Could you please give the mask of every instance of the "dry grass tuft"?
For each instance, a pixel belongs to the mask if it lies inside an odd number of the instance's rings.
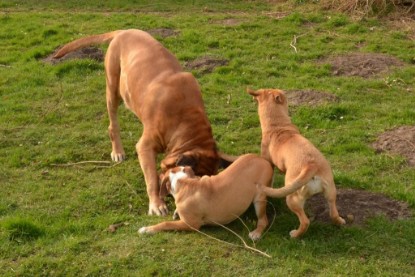
[[[405,15],[411,14],[415,14],[415,0],[324,0],[321,2],[325,8],[334,9],[351,14],[358,14],[363,16],[370,15],[383,15],[388,14],[394,11],[397,11]]]

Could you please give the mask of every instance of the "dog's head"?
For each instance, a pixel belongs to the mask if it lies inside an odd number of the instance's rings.
[[[194,178],[195,176],[194,172],[190,166],[178,166],[173,168],[169,169],[164,173],[160,174],[161,185],[160,188],[160,196],[164,197],[165,195],[170,194],[174,195],[177,189],[177,181],[181,179],[188,178]]]
[[[219,167],[220,162],[220,158],[218,153],[216,149],[212,149],[211,151],[205,150],[200,150],[188,151],[184,153],[177,155],[172,155],[165,158],[161,163],[161,171],[164,172],[172,168],[180,166],[185,166],[191,167],[195,175],[199,176],[208,175],[212,175],[216,173]]]
[[[284,112],[288,117],[288,105],[286,96],[284,91],[277,89],[265,89],[253,90],[248,88],[247,91],[258,103],[259,109],[267,113],[271,113],[273,111],[277,111]]]

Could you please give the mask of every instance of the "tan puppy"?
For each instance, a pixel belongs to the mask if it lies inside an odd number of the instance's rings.
[[[234,220],[249,208],[253,202],[258,219],[257,228],[249,234],[251,239],[256,240],[260,238],[264,230],[268,224],[268,220],[266,214],[266,196],[262,191],[262,186],[270,186],[273,176],[273,169],[270,163],[264,159],[253,154],[248,154],[240,157],[226,169],[215,176],[204,176],[200,178],[195,177],[190,167],[178,167],[167,171],[162,182],[175,199],[176,209],[180,216],[180,220],[163,222],[153,226],[139,228],[139,233],[155,233],[160,231],[177,230],[190,230],[198,229],[203,225],[209,225],[226,224]]]
[[[247,90],[258,101],[258,110],[262,132],[261,153],[264,158],[272,162],[281,172],[285,173],[285,187],[280,189],[264,188],[264,192],[271,197],[282,197],[288,194],[286,201],[289,208],[298,216],[300,223],[299,229],[290,231],[291,237],[295,238],[301,236],[307,229],[310,223],[304,211],[304,205],[306,200],[316,193],[323,192],[329,206],[330,216],[334,223],[340,225],[345,224],[345,220],[339,216],[336,204],[336,190],[330,165],[318,149],[309,141],[300,134],[296,126],[292,124],[288,112],[288,106],[286,97],[283,91],[276,89],[262,89],[257,91]]]
[[[147,33],[139,30],[121,30],[108,33],[82,38],[65,45],[55,54],[54,58],[59,58],[68,53],[89,45],[110,42],[105,58],[107,107],[109,116],[109,134],[112,144],[111,158],[117,162],[125,160],[125,154],[120,137],[120,129],[117,118],[117,110],[121,100],[141,121],[143,125],[143,133],[136,147],[140,164],[144,174],[149,200],[149,214],[164,215],[168,213],[163,194],[159,195],[159,181],[156,169],[156,155],[165,151],[166,155],[161,164],[162,172],[178,165],[190,165],[198,176],[216,174],[220,160],[212,133],[211,127],[205,112],[199,85],[192,74],[183,72],[178,60],[165,48],[157,41]]]

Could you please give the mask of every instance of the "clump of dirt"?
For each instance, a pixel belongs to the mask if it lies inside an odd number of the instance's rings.
[[[95,47],[91,46],[93,47],[86,47],[72,52],[67,54],[61,58],[55,59],[53,57],[57,51],[57,50],[53,53],[42,60],[43,62],[52,64],[56,64],[67,60],[76,59],[93,59],[100,62],[104,60],[104,52],[99,48]]]
[[[291,91],[286,91],[286,95],[290,106],[309,105],[313,105],[313,106],[324,103],[331,102],[336,102],[338,101],[338,97],[332,94],[323,92],[320,92],[312,90],[289,90]]]
[[[368,77],[372,77],[380,73],[388,72],[392,67],[401,66],[405,64],[398,59],[394,57],[383,54],[367,53],[351,53],[353,54],[342,55],[329,58],[322,62],[331,64],[332,74],[336,76],[353,76]]]
[[[153,36],[157,36],[163,38],[165,38],[179,35],[180,33],[180,31],[175,30],[167,28],[159,28],[155,29],[151,29],[146,31]]]
[[[404,156],[407,160],[409,166],[415,167],[415,126],[402,126],[390,130],[380,135],[376,141],[372,145],[378,153],[384,152],[388,152]]]
[[[208,56],[203,56],[191,61],[189,61],[184,64],[184,68],[187,70],[196,70],[204,74],[207,73],[211,73],[215,68],[219,66],[223,66],[228,64],[227,60],[216,57]]]
[[[391,199],[382,194],[369,192],[369,191],[349,189],[337,189],[337,205],[339,213],[346,221],[348,225],[364,225],[368,219],[378,216],[383,216],[391,220],[397,220],[409,218],[413,215],[412,214],[407,203]],[[306,203],[306,209],[311,219],[327,223],[331,223],[327,202],[322,194],[318,194],[310,198]]]

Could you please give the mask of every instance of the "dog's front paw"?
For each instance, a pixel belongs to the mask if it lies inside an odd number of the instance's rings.
[[[140,234],[152,234],[154,233],[151,229],[150,227],[143,227],[139,229],[138,232]]]
[[[149,206],[149,210],[148,214],[150,215],[165,216],[168,214],[168,210],[167,206],[164,201],[160,200],[156,202],[150,202]]]
[[[111,151],[111,157],[112,161],[117,162],[121,162],[125,160],[126,156],[124,152],[117,153],[113,151],[112,153]]]
[[[250,239],[254,241],[256,241],[260,239],[262,234],[262,233],[255,230],[249,233],[249,235]]]

